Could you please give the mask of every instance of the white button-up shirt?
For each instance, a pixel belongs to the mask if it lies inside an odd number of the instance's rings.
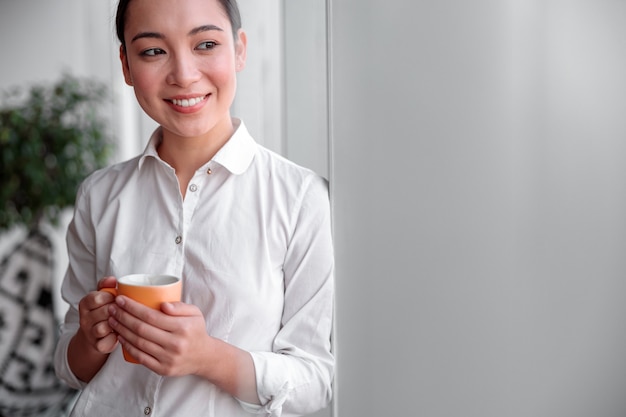
[[[305,414],[325,406],[330,401],[334,364],[330,341],[334,296],[333,259],[327,182],[319,176],[256,144],[242,123],[236,120],[237,131],[215,156],[194,174],[183,201],[174,169],[158,157],[156,147],[162,137],[158,128],[141,156],[96,172],[84,181],[78,192],[73,218],[67,233],[69,265],[62,287],[62,295],[69,305],[55,356],[56,373],[70,385],[82,390],[73,412],[74,416],[128,417],[150,415],[154,417],[191,416],[241,416],[253,413],[271,416]],[[67,352],[69,341],[79,327],[78,303],[88,292],[96,289],[98,280],[109,275],[118,277],[133,273],[159,273],[183,276],[183,301],[197,306],[204,312],[208,334],[251,352],[254,363],[259,397],[264,405],[260,407],[240,402],[198,376],[162,377],[142,366],[125,362],[118,346],[96,376],[87,384],[77,379],[68,367]]]

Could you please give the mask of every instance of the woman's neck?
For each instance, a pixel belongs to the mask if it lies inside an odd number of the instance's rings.
[[[163,129],[163,138],[161,142],[157,147],[157,151],[161,159],[174,168],[178,179],[181,192],[183,199],[189,182],[199,168],[211,160],[214,156],[230,138],[234,132],[235,128],[231,122],[230,126],[225,126],[218,132],[211,132],[205,135],[198,137],[181,137]]]

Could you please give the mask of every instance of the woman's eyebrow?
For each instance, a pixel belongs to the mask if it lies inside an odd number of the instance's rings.
[[[131,43],[139,39],[144,38],[164,39],[165,37],[163,34],[155,32],[141,32],[136,35],[132,38]]]
[[[203,25],[195,28],[191,30],[188,34],[190,36],[197,34],[201,32],[212,31],[219,31],[223,32],[223,29],[215,25],[209,24],[207,25]]]

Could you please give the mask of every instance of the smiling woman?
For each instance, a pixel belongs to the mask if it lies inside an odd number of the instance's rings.
[[[246,66],[247,34],[240,28],[236,1],[200,0],[122,0],[116,18],[121,69],[142,110],[158,124],[142,154],[89,175],[78,190],[74,215],[67,232],[69,263],[61,291],[69,305],[55,355],[56,375],[81,392],[71,415],[114,416],[130,415],[139,405],[145,414],[218,416],[304,414],[324,408],[331,400],[335,361],[331,348],[334,302],[334,265],[328,183],[323,177],[257,144],[241,119],[230,116],[237,87],[237,73]],[[129,296],[101,291],[116,286],[117,278],[134,273],[165,274],[181,277],[183,292],[181,301],[163,303],[156,311]],[[138,368],[129,366],[120,354],[121,348],[136,360]]]
[[[325,54],[324,22],[318,18],[324,16],[325,6],[322,0],[305,1],[296,9],[280,0],[241,0],[239,4],[248,35],[244,71],[237,73],[238,90],[231,107],[232,113],[245,119],[246,125],[260,143],[327,177]],[[13,66],[0,68],[0,87],[37,81],[41,78],[40,63],[46,61],[46,74],[51,77],[65,69],[68,62],[72,62],[72,72],[93,76],[110,84],[114,90],[112,105],[105,112],[118,141],[114,161],[123,161],[141,152],[156,125],[140,108],[131,88],[126,87],[119,62],[117,46],[110,34],[111,13],[117,1],[87,3],[77,0],[61,0],[53,6],[42,0],[34,0],[36,8],[10,2],[2,5],[0,32],[2,39],[13,39],[11,43],[3,44],[6,54],[12,57]],[[196,111],[211,105],[218,93],[206,91],[164,95],[161,105],[168,106],[183,117],[191,118]],[[206,31],[214,35],[195,45],[196,57],[207,59],[223,46],[221,35],[229,35],[233,46],[238,25],[234,22],[230,31],[217,22],[210,22],[190,29],[187,34],[192,37]],[[27,19],[47,34],[47,40],[68,46],[54,51],[46,49],[37,54],[37,62],[33,62],[34,55],[25,53],[36,40],[27,33],[17,39],[12,36]],[[63,249],[64,221],[60,229],[54,230],[54,240],[57,281],[64,272],[67,256]],[[158,61],[170,48],[157,48],[144,48],[144,56],[129,59],[128,76],[135,76],[130,83],[136,83],[136,74],[131,71],[132,62],[152,59]],[[65,306],[55,289],[53,296],[57,301],[57,316],[63,316]],[[179,191],[180,195],[197,193],[197,183]],[[180,83],[180,74],[186,76],[184,67],[173,83]],[[310,23],[299,27],[291,23],[298,21]],[[309,27],[313,15],[318,26]],[[288,86],[290,91],[300,91],[295,96],[287,93]],[[3,241],[0,250],[12,245]],[[142,34],[162,32],[146,29]],[[287,31],[290,44],[285,46]],[[54,288],[58,290],[59,282],[55,281]],[[216,174],[215,169],[206,171]],[[171,39],[151,39],[165,41]]]

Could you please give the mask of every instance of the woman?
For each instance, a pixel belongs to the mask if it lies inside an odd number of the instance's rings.
[[[72,415],[107,416],[157,415],[176,416],[298,415],[313,412],[325,406],[331,397],[334,360],[330,347],[333,301],[333,258],[327,185],[322,178],[256,144],[241,121],[231,117],[230,108],[236,91],[236,73],[245,67],[247,41],[235,0],[120,0],[117,13],[117,30],[123,74],[144,111],[159,124],[142,155],[92,174],[78,190],[74,216],[67,233],[69,265],[61,292],[69,305],[55,357],[56,373],[70,385],[82,390]],[[117,277],[132,273],[153,273],[177,275],[183,277],[183,303],[164,303],[158,312],[122,296],[115,297],[99,289],[115,286]],[[125,363],[120,352],[122,344],[141,364]]]

